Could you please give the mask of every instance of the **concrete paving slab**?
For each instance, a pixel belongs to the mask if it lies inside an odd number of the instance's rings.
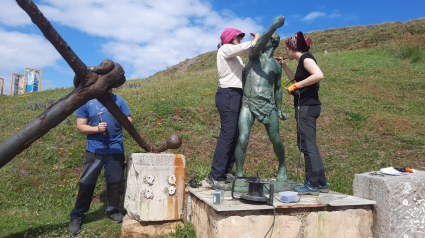
[[[329,193],[322,193],[318,196],[302,195],[297,197],[297,203],[283,203],[278,200],[278,195],[276,192],[273,204],[275,208],[322,208],[328,206],[340,207],[347,206],[356,206],[373,205],[377,203],[375,201],[349,195],[338,193],[330,190]],[[213,204],[213,195],[214,191],[207,183],[203,181],[203,186],[199,188],[186,188],[189,192],[210,206],[216,211],[220,212],[237,211],[268,210],[272,210],[273,207],[265,204],[252,202],[250,201],[233,199],[230,191],[224,191],[224,200],[222,204]],[[235,195],[235,197],[240,196],[240,193]]]

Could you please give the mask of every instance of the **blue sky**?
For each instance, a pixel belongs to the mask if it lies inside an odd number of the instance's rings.
[[[425,0],[387,1],[304,1],[234,0],[230,1],[214,0],[122,0],[118,1],[106,0],[75,0],[71,1],[55,0],[36,0],[35,2],[54,27],[88,66],[96,65],[105,59],[111,59],[124,67],[127,79],[144,78],[186,59],[216,49],[221,32],[227,27],[237,28],[245,32],[262,32],[273,22],[274,16],[284,15],[286,19],[285,25],[277,30],[282,39],[300,30],[304,32],[349,26],[378,24],[397,21],[404,22],[425,16]],[[11,73],[24,73],[25,67],[43,69],[42,90],[51,88],[72,86],[73,72],[66,63],[31,21],[24,11],[12,0],[0,0],[0,78],[5,78],[4,94],[9,94]],[[249,40],[248,36],[244,39]]]

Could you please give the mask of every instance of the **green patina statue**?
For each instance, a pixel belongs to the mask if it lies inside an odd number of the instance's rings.
[[[246,155],[246,151],[249,139],[250,131],[255,119],[264,125],[270,139],[273,145],[274,151],[279,161],[279,166],[277,178],[277,183],[285,187],[290,186],[287,182],[287,176],[285,158],[285,148],[279,134],[279,127],[278,118],[285,121],[287,118],[286,114],[281,111],[282,99],[282,88],[281,83],[282,67],[277,63],[273,57],[273,53],[278,46],[280,41],[279,35],[275,32],[277,28],[283,26],[285,17],[281,16],[277,16],[271,25],[258,40],[255,46],[250,50],[243,73],[243,93],[242,106],[238,123],[239,131],[239,138],[235,153],[236,161],[236,176],[244,176],[243,167]],[[282,188],[278,190],[286,190]]]

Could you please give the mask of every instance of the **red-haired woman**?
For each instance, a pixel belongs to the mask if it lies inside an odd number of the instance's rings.
[[[295,74],[289,69],[282,57],[278,57],[278,61],[293,84],[288,88],[288,92],[294,96],[295,117],[297,122],[297,144],[300,151],[304,153],[305,163],[305,181],[303,186],[295,189],[300,194],[304,194],[319,195],[320,192],[328,192],[328,184],[326,180],[323,162],[316,143],[316,123],[321,111],[321,104],[318,93],[319,89],[319,82],[324,79],[324,75],[319,67],[315,58],[309,51],[312,40],[299,31],[290,37],[286,42],[286,47],[287,55],[289,60],[297,60],[298,64],[297,69]]]

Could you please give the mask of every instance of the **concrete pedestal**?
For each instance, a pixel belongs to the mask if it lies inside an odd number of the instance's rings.
[[[127,211],[127,215],[123,221],[122,232],[122,237],[139,237],[148,236],[155,237],[172,232],[177,225],[183,226],[182,218],[185,194],[185,159],[184,155],[165,153],[158,154],[146,153],[132,153],[128,155],[127,172],[127,178],[124,207]]]
[[[198,238],[216,238],[264,237],[269,229],[273,227],[266,237],[305,238],[371,238],[373,221],[372,213],[374,201],[332,192],[318,196],[311,196],[303,195],[298,203],[282,203],[275,199],[273,206],[232,199],[230,192],[226,190],[224,202],[219,205],[213,204],[213,191],[202,187],[196,189],[192,188],[188,189],[191,203],[188,207],[190,220],[194,225]],[[203,186],[208,186],[205,182]]]
[[[375,238],[425,238],[425,171],[417,171],[416,173],[400,176],[388,176],[373,175],[370,173],[356,174],[354,178],[353,187],[353,195],[368,199],[376,200],[374,212],[374,221],[373,234]]]
[[[127,214],[133,219],[144,222],[149,221],[162,221],[179,220],[183,210],[185,187],[185,157],[182,155],[178,155],[166,153],[157,154],[147,153],[132,153],[128,155],[127,175],[127,179],[124,206],[127,210]]]

